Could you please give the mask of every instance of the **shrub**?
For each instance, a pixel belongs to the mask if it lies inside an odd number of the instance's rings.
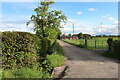
[[[34,65],[37,61],[40,58],[36,55],[38,55],[37,53],[40,48],[39,43],[40,45],[40,41],[39,41],[40,39],[38,38],[33,34],[26,32],[2,32],[2,67],[5,69],[14,69],[21,68],[25,66],[34,66]]]
[[[113,50],[116,52],[114,53],[119,53],[120,51],[119,47],[120,49],[120,40],[116,40],[115,41],[114,40],[112,44]]]

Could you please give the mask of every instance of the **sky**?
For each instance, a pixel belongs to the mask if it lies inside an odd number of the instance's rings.
[[[74,33],[76,33],[76,34],[81,32],[86,34],[97,35],[101,34],[110,35],[114,35],[118,34],[118,2],[110,2],[93,2],[96,0],[91,0],[91,2],[57,2],[50,6],[50,10],[62,10],[63,14],[65,14],[67,17],[67,21],[66,25],[62,25],[65,27],[63,28],[61,28],[62,33],[64,34],[68,34],[73,33],[73,22],[74,24],[74,28],[75,26]],[[1,5],[2,3],[2,7],[0,4],[0,27],[1,31],[22,31],[35,33],[33,31],[33,25],[26,26],[26,21],[27,23],[30,19],[30,16],[34,14],[35,14],[34,10],[39,4],[40,6],[39,2],[17,2],[13,2],[3,1],[5,2],[0,2]],[[102,21],[102,26],[101,24]]]

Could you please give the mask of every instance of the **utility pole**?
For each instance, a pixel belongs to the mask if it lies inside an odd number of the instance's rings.
[[[74,21],[73,23],[73,36],[74,34]]]
[[[101,20],[101,38],[102,36],[102,24],[103,24]]]
[[[63,27],[63,31],[65,35],[65,29]]]
[[[74,34],[74,21],[73,23],[73,32],[72,39],[75,37],[73,36]]]

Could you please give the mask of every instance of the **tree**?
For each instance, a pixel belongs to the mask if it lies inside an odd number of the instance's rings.
[[[83,34],[81,33],[80,33],[77,35],[79,39],[83,38]]]
[[[35,9],[34,10],[36,13],[36,15],[32,15],[31,17],[31,21],[27,22],[27,25],[31,22],[35,23],[34,24],[34,32],[35,30],[38,35],[39,33],[39,36],[44,37],[46,37],[46,31],[47,33],[46,29],[49,28],[56,28],[54,27],[59,28],[61,27],[60,23],[61,25],[61,22],[65,22],[67,20],[66,16],[62,14],[62,11],[52,10],[51,12],[49,9],[50,5],[54,3],[53,1],[48,2],[47,0],[44,1],[40,3],[42,5],[40,6],[39,6]]]
[[[71,37],[73,35],[69,34],[68,33],[68,37]]]
[[[48,37],[48,33],[51,31],[48,29],[55,29],[60,35],[60,31],[59,28],[62,27],[61,24],[61,22],[64,22],[65,23],[67,19],[65,15],[61,13],[63,12],[61,11],[54,10],[50,11],[50,9],[49,11],[50,5],[54,3],[53,1],[49,1],[45,0],[45,1],[40,2],[40,6],[39,6],[33,10],[37,13],[36,14],[31,16],[31,20],[28,22],[27,23],[28,26],[31,22],[32,23],[34,24],[34,30],[36,33],[36,35],[42,38],[41,41],[41,48],[42,52],[40,52],[44,55],[42,56],[45,57],[47,53],[47,48],[48,48],[47,46],[49,41],[46,40],[46,37]]]

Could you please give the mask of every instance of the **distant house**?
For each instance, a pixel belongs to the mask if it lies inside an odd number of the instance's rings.
[[[62,39],[78,39],[78,37],[74,35],[72,36],[68,36],[64,34],[62,35]]]
[[[91,35],[89,34],[85,34],[86,39],[87,38],[91,38]]]

